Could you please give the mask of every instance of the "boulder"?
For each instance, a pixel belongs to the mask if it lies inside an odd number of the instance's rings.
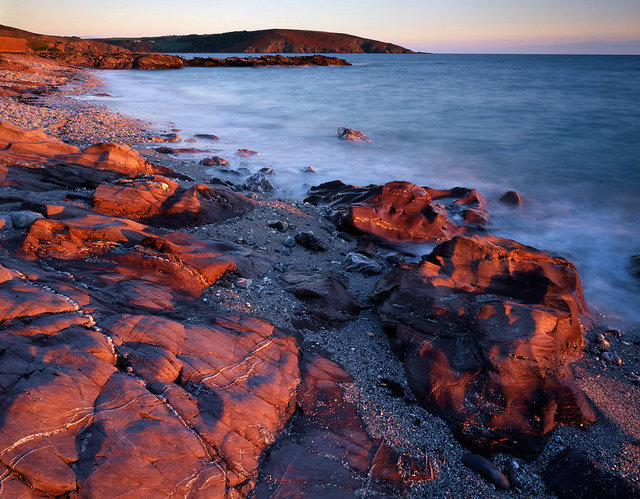
[[[488,218],[483,197],[473,189],[457,188],[449,190],[441,190],[419,187],[409,182],[391,182],[384,185],[372,185],[365,187],[348,186],[338,180],[313,187],[309,190],[309,196],[304,200],[315,205],[332,208],[331,218],[340,230],[351,232],[380,240],[395,242],[418,242],[447,239],[460,234],[485,223]]]
[[[332,275],[320,273],[290,271],[281,276],[285,284],[284,289],[292,294],[303,302],[305,314],[309,315],[317,325],[323,326],[340,325],[357,317],[360,311],[365,307],[348,292],[345,283]]]
[[[18,211],[11,214],[11,218],[14,227],[22,229],[30,227],[35,221],[43,217],[43,215],[39,213],[31,211]]]
[[[255,205],[254,201],[240,194],[224,189],[219,189],[200,184],[187,189],[180,186],[175,182],[165,177],[155,176],[150,179],[123,180],[111,185],[103,184],[98,186],[93,195],[93,205],[95,210],[103,214],[127,218],[138,221],[144,221],[149,224],[174,228],[220,222],[246,213],[254,209]]]
[[[339,138],[347,141],[356,142],[373,142],[366,135],[359,131],[349,128],[344,127],[340,127],[337,132]]]
[[[351,252],[347,254],[343,263],[345,270],[352,272],[360,272],[369,275],[376,275],[382,272],[383,268],[378,262],[358,253]]]
[[[517,191],[508,191],[502,195],[499,199],[502,203],[515,206],[520,206],[524,204],[522,197]]]
[[[422,263],[395,266],[379,283],[373,297],[383,326],[390,336],[394,349],[404,361],[410,387],[421,404],[447,421],[461,441],[472,449],[482,452],[505,450],[526,457],[533,457],[543,448],[547,436],[557,423],[586,424],[595,420],[594,412],[573,380],[569,364],[581,356],[584,343],[579,318],[588,314],[577,271],[571,263],[513,241],[490,236],[457,237],[439,245]]]
[[[229,162],[225,159],[218,156],[214,156],[214,157],[207,158],[203,158],[200,162],[201,165],[208,166],[225,166],[229,164]]]
[[[250,191],[258,193],[262,193],[271,192],[275,190],[275,186],[266,173],[262,172],[257,172],[245,179],[244,184],[245,188]]]

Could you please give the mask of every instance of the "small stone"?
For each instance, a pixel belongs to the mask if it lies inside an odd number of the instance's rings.
[[[343,264],[345,270],[352,272],[360,272],[369,275],[375,275],[382,272],[382,266],[373,260],[361,254],[352,252],[347,254]]]
[[[272,168],[268,167],[263,167],[258,171],[265,174],[271,176],[276,174],[276,170]]]
[[[393,265],[404,263],[406,261],[404,256],[400,254],[393,254],[386,257],[387,262]]]
[[[605,340],[600,342],[599,341],[598,348],[601,351],[605,351],[609,349],[611,345],[610,344],[608,341]]]
[[[36,212],[28,211],[20,211],[12,213],[11,218],[14,226],[21,229],[30,227],[36,220],[44,218],[42,214]]]
[[[296,242],[296,241],[293,237],[289,236],[283,241],[283,245],[290,248],[291,247],[295,246]]]
[[[242,289],[247,289],[251,286],[253,281],[251,279],[241,278],[235,282],[235,286]]]
[[[288,224],[286,222],[278,220],[268,220],[267,223],[268,226],[277,230],[280,232],[284,232],[288,229]]]
[[[276,189],[274,185],[266,174],[262,172],[257,172],[246,179],[244,184],[246,189],[258,193],[271,192]]]
[[[481,476],[490,483],[494,484],[498,489],[508,489],[510,484],[507,478],[495,465],[485,458],[476,454],[468,453],[463,456],[462,461],[463,464]]]
[[[308,166],[303,169],[303,172],[310,173],[317,173],[317,171],[315,167],[313,166]]]
[[[326,251],[326,247],[318,237],[311,231],[297,233],[295,237],[295,241],[302,246],[313,251]]]
[[[368,335],[366,336],[373,337],[376,335],[373,332],[369,331],[366,334]]]
[[[616,329],[610,329],[604,332],[605,335],[610,335],[614,337],[618,338],[622,337],[622,332]]]
[[[606,351],[602,354],[602,358],[609,363],[613,365],[617,365],[618,366],[623,364],[622,360],[619,356],[612,352]]]

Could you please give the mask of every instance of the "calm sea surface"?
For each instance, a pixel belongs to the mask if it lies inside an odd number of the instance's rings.
[[[436,188],[475,187],[488,198],[492,218],[490,231],[565,257],[577,264],[592,311],[606,316],[608,325],[627,328],[640,336],[640,284],[630,276],[630,256],[640,254],[640,56],[406,55],[355,54],[343,56],[354,64],[350,67],[269,68],[191,68],[178,71],[102,71],[97,74],[106,80],[109,97],[96,99],[120,111],[145,119],[159,126],[180,128],[183,139],[195,133],[214,133],[222,139],[211,146],[235,166],[246,166],[253,171],[265,166],[276,168],[275,180],[282,196],[301,198],[309,186],[335,178],[361,185],[401,179]],[[374,144],[348,144],[337,139],[336,131],[341,125],[359,129],[373,139]],[[500,194],[514,188],[528,201],[522,209],[505,208],[495,201]],[[233,156],[237,147],[260,151],[259,156],[245,161]],[[305,166],[314,165],[318,174],[302,173]]]

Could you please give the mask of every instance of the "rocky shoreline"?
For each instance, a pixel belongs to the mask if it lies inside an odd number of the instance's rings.
[[[3,56],[0,141],[0,218],[3,312],[0,324],[2,401],[0,458],[2,495],[113,495],[133,491],[152,496],[269,497],[304,492],[311,496],[577,497],[596,490],[613,497],[634,497],[640,478],[640,346],[590,317],[575,268],[568,262],[483,232],[487,214],[482,196],[472,189],[436,191],[403,182],[360,188],[333,182],[313,188],[307,203],[280,199],[269,189],[269,172],[239,172],[220,162],[220,179],[216,182],[194,158],[213,155],[208,145],[220,131],[203,130],[203,137],[179,138],[179,130],[159,130],[70,96],[100,90],[92,74],[40,59]],[[404,252],[409,242],[443,241],[420,261]],[[160,152],[157,142],[168,142],[171,150],[192,149],[182,154]],[[471,451],[486,455],[496,468],[479,457],[468,457]]]

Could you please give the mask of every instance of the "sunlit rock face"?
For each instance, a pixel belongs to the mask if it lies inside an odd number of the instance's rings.
[[[56,189],[96,188],[100,184],[124,178],[131,178],[141,175],[160,175],[176,178],[185,177],[171,169],[150,163],[139,154],[128,146],[117,144],[97,144],[81,150],[77,147],[65,143],[40,131],[25,131],[0,120],[0,187],[17,187],[38,192]]]
[[[79,491],[81,495],[107,497],[128,493],[144,496],[166,496],[171,490],[180,497],[201,493],[209,497],[223,497],[228,489],[255,479],[260,452],[275,440],[294,410],[299,376],[297,339],[281,334],[264,321],[231,317],[213,317],[205,324],[187,325],[167,319],[141,315],[114,316],[95,327],[93,318],[73,300],[43,284],[45,276],[25,275],[2,268],[0,290],[3,300],[0,335],[0,397],[3,409],[0,427],[0,462],[38,492],[57,495]]]
[[[333,208],[332,219],[340,229],[362,235],[392,242],[420,242],[445,239],[465,233],[472,227],[484,224],[488,219],[484,198],[473,189],[457,188],[449,190],[440,190],[425,188],[406,182],[391,182],[381,186],[375,185],[364,187],[349,186],[339,181],[332,181],[313,187],[309,191],[309,196],[304,200],[313,204]]]
[[[481,451],[508,450],[529,458],[541,450],[547,435],[557,423],[584,424],[595,420],[593,411],[573,381],[569,363],[582,356],[583,340],[579,315],[588,313],[575,267],[570,263],[513,241],[490,236],[457,237],[436,247],[425,262],[397,266],[378,284],[374,297],[380,318],[398,354],[403,358],[410,386],[422,404],[447,420],[464,444]]]
[[[200,183],[187,189],[178,185],[175,181],[157,175],[149,178],[131,180],[126,179],[112,185],[108,184],[99,185],[93,196],[93,205],[95,210],[101,213],[142,221],[151,224],[175,228],[221,222],[228,219],[242,215],[254,209],[255,202],[241,194],[224,189],[216,189]]]

